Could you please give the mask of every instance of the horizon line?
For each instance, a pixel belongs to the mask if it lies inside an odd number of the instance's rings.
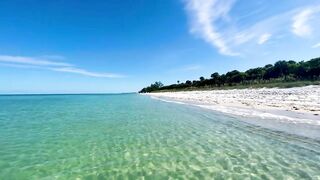
[[[138,94],[138,92],[123,92],[119,93],[11,93],[13,94],[7,93],[0,93],[0,96],[27,96],[44,95],[113,95],[130,94]]]

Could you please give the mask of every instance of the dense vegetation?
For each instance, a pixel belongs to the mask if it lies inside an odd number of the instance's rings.
[[[305,62],[304,61],[298,62],[292,61],[294,60],[286,61],[282,60],[277,62],[273,65],[269,64],[263,67],[254,68],[243,72],[236,70],[231,71],[221,75],[216,72],[211,74],[211,78],[207,79],[203,77],[200,77],[199,80],[187,81],[183,83],[179,82],[176,84],[165,86],[160,82],[156,82],[147,87],[142,89],[139,93],[144,93],[148,92],[170,90],[193,89],[204,88],[202,87],[216,88],[236,86],[243,86],[276,83],[282,82],[305,81],[320,81],[320,58],[316,58]]]

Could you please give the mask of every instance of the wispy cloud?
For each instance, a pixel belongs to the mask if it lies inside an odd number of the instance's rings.
[[[313,44],[312,48],[320,48],[320,43],[318,43],[314,45]]]
[[[117,78],[124,77],[123,75],[107,73],[102,73],[92,72],[82,69],[71,67],[62,67],[60,68],[53,68],[50,70],[61,72],[65,72],[79,74],[87,76],[95,77],[110,78]]]
[[[272,35],[268,33],[264,33],[266,34],[261,35],[258,41],[258,44],[261,44],[259,45],[263,44],[269,40]]]
[[[228,14],[235,0],[226,0],[222,1],[216,0],[187,0],[186,5],[189,15],[192,20],[191,25],[191,32],[198,35],[203,39],[218,49],[221,54],[230,55],[238,55],[231,51],[226,42],[222,34],[218,30],[218,29],[215,25],[216,22],[222,19],[228,19]]]
[[[89,71],[85,69],[78,68],[74,65],[69,63],[63,62],[58,62],[50,60],[44,59],[44,57],[40,58],[33,57],[15,56],[4,55],[0,55],[0,66],[12,67],[17,68],[41,69],[59,72],[63,72],[70,73],[78,74],[86,76],[104,78],[115,78],[126,77],[123,75],[110,73],[100,72],[95,72]]]
[[[71,64],[62,62],[49,61],[49,60],[42,59],[30,57],[16,56],[0,55],[0,62],[15,63],[21,64],[25,64],[41,66],[72,66]]]
[[[312,16],[315,12],[312,8],[308,8],[303,10],[296,15],[295,15],[293,19],[292,30],[293,33],[299,36],[304,37],[311,35],[312,31],[312,27],[308,23]]]
[[[268,41],[272,39],[279,40],[281,36],[288,35],[286,36],[292,35],[302,37],[313,35],[313,28],[319,27],[320,23],[318,20],[320,17],[320,4],[308,4],[307,6],[294,8],[280,13],[267,16],[257,21],[247,22],[245,26],[239,26],[239,15],[232,14],[232,9],[237,0],[184,0],[186,8],[190,21],[190,30],[192,34],[194,34],[210,44],[217,49],[220,54],[232,56],[237,55],[243,56],[243,54],[248,52],[248,47],[251,49],[258,45],[263,45]],[[263,8],[262,8],[257,12],[262,13]],[[244,18],[248,18],[246,15]]]
[[[32,69],[42,69],[45,67],[32,65],[20,64],[4,63],[0,62],[0,66],[7,67],[17,68]]]

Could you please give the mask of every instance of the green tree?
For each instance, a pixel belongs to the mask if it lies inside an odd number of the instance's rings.
[[[226,76],[228,82],[231,86],[234,83],[239,83],[243,81],[245,77],[245,74],[238,71],[238,70],[234,70],[232,71],[227,73]]]
[[[284,76],[286,80],[287,75],[289,75],[289,67],[287,62],[282,60],[283,61],[279,61],[275,63],[274,68],[275,77],[282,77]]]
[[[154,83],[149,86],[144,88],[139,92],[143,92],[142,93],[155,91],[169,89],[181,89],[186,88],[191,86],[195,87],[199,87],[209,85],[214,85],[223,86],[230,85],[228,86],[237,85],[243,83],[261,83],[261,79],[265,83],[276,81],[301,80],[320,80],[320,58],[315,58],[308,61],[304,61],[296,62],[292,60],[286,61],[277,61],[274,65],[270,64],[260,67],[250,69],[244,72],[241,72],[237,70],[230,71],[225,74],[220,75],[216,72],[211,75],[211,79],[205,79],[204,77],[200,77],[198,81],[193,79],[192,83],[189,79],[184,83],[180,83],[180,81],[177,81],[178,84],[174,84],[165,86],[159,81]]]
[[[212,81],[214,85],[219,85],[220,86],[219,80],[220,82],[220,76],[218,72],[214,72],[216,73],[211,74]]]
[[[246,74],[246,80],[252,81],[256,80],[261,81],[259,80],[263,79],[263,77],[265,73],[265,69],[260,67],[258,68],[256,68],[250,69],[245,72]]]
[[[185,83],[186,85],[191,86],[192,84],[193,83],[189,80],[188,79]]]

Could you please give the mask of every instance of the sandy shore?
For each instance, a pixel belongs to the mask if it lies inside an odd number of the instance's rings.
[[[285,89],[273,88],[250,89],[232,90],[223,90],[201,91],[168,92],[158,93],[148,93],[151,97],[163,100],[190,104],[209,109],[235,115],[247,117],[257,117],[265,119],[277,119],[282,121],[286,121],[294,123],[305,123],[320,126],[320,86],[308,86],[304,87],[290,88]]]

